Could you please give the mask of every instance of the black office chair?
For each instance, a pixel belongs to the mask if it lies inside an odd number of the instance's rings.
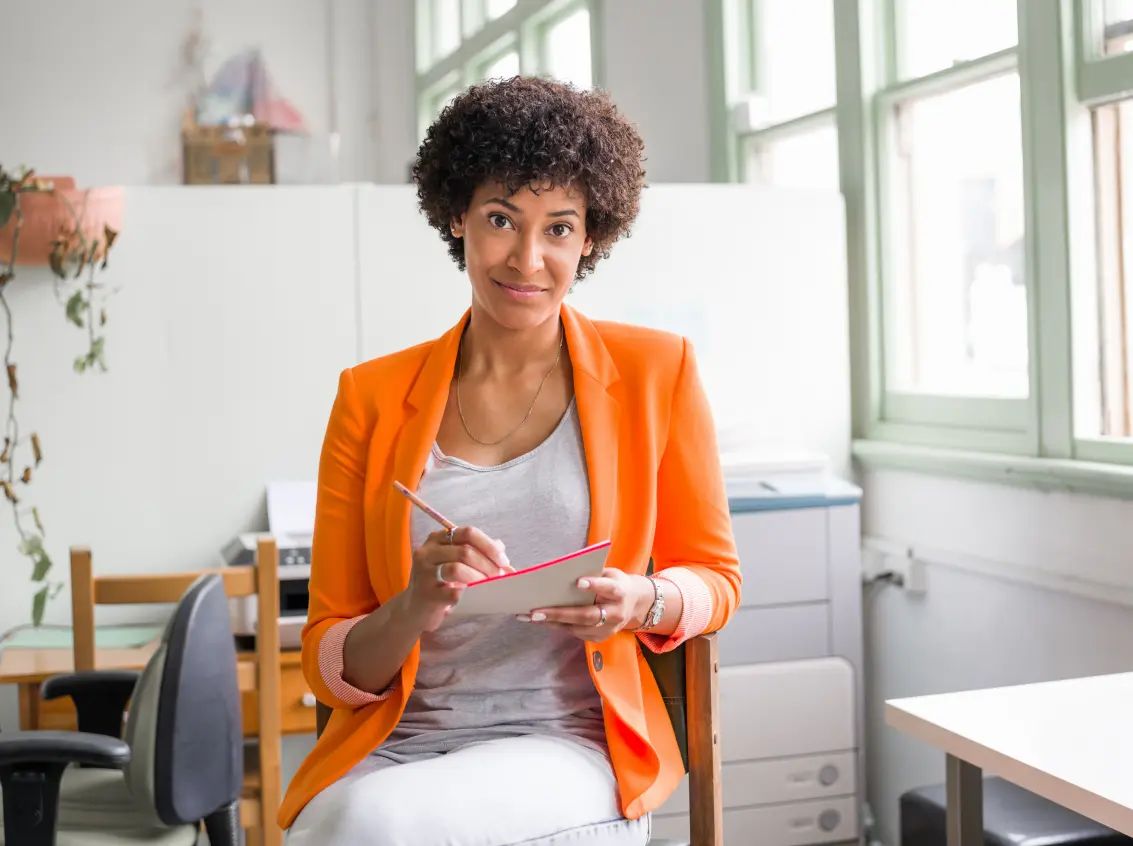
[[[53,678],[55,693],[73,696],[81,728],[99,724],[107,731],[25,731],[0,734],[0,794],[4,810],[0,846],[89,846],[107,844],[162,846],[195,846],[202,822],[212,846],[240,846],[239,799],[243,781],[243,737],[235,646],[224,585],[218,574],[197,578],[177,604],[159,646],[133,688],[123,739],[111,734],[115,721],[107,717],[104,705],[109,698],[124,706],[122,673],[92,671]],[[92,702],[103,702],[101,714],[82,710]]]

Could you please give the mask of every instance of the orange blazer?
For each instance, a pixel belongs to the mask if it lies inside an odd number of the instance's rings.
[[[321,639],[335,623],[368,613],[407,587],[411,562],[410,503],[391,487],[395,479],[414,489],[422,474],[445,408],[466,312],[460,323],[438,339],[355,366],[342,372],[321,452],[312,557],[308,619],[302,638],[302,667],[315,697],[334,708],[324,732],[292,779],[277,818],[283,828],[289,827],[305,804],[375,749],[397,725],[413,687],[419,660],[416,646],[401,668],[400,684],[389,698],[355,709],[333,696],[321,678],[318,657]],[[591,503],[589,542],[612,540],[606,566],[644,575],[651,555],[657,571],[677,564],[702,577],[712,597],[711,632],[728,622],[740,600],[741,580],[711,414],[689,342],[676,335],[616,323],[592,322],[566,305],[562,313],[589,476]],[[592,677],[603,701],[606,734],[625,817],[635,819],[662,804],[684,777],[681,758],[662,699],[633,632],[621,632],[598,644],[585,644]]]

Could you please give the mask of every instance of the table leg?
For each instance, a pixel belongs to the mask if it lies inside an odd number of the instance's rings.
[[[982,774],[981,769],[952,755],[947,755],[946,764],[947,846],[984,846]]]

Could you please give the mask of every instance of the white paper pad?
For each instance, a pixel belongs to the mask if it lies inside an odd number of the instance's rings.
[[[494,577],[469,585],[464,591],[458,603],[450,613],[450,618],[506,614],[525,614],[539,608],[589,605],[595,601],[594,592],[577,588],[576,582],[581,578],[598,576],[604,569],[610,541],[604,541],[567,556],[510,574]]]

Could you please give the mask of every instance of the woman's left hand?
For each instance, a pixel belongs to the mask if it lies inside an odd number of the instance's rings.
[[[527,615],[518,616],[518,620],[559,627],[582,640],[600,642],[629,626],[636,627],[647,613],[655,595],[651,581],[643,576],[631,575],[615,568],[605,568],[599,577],[579,580],[578,587],[594,592],[596,599],[595,604],[576,607],[559,607],[538,609]]]

